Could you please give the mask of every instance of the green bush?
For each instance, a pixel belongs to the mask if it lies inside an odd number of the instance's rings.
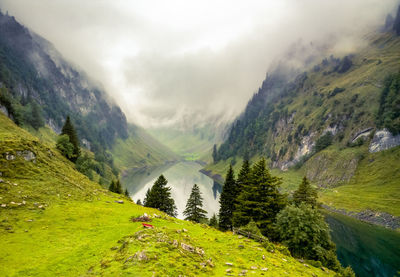
[[[314,152],[317,153],[321,151],[331,145],[333,140],[333,136],[331,132],[327,132],[327,133],[317,139],[314,149]]]
[[[57,140],[56,144],[56,148],[59,150],[62,155],[71,160],[74,156],[73,149],[74,151],[74,147],[71,142],[70,144],[69,136],[67,135],[60,135]]]

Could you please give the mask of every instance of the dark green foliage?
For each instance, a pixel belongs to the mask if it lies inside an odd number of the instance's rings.
[[[185,220],[188,220],[196,222],[201,222],[207,219],[206,215],[208,215],[206,211],[202,209],[203,203],[203,198],[201,197],[201,193],[197,184],[194,184],[191,193],[187,202],[186,207],[183,213],[186,217]]]
[[[237,184],[234,177],[234,172],[231,165],[230,166],[226,176],[225,181],[220,197],[219,204],[220,202],[219,217],[219,228],[222,230],[232,230],[233,225],[232,224],[233,213],[235,209],[235,204],[238,191],[237,188]]]
[[[70,160],[73,158],[74,154],[73,155],[74,148],[72,144],[71,142],[70,144],[69,136],[67,135],[60,135],[57,140],[56,144],[56,148],[60,151],[60,153],[68,159]]]
[[[331,132],[327,132],[327,133],[318,138],[315,145],[314,150],[315,153],[317,153],[320,151],[321,151],[331,145],[333,140],[333,136]]]
[[[39,128],[44,126],[44,121],[41,109],[39,105],[38,105],[36,101],[33,101],[31,104],[31,108],[28,119],[26,120],[34,129],[38,130]]]
[[[340,62],[335,69],[338,73],[344,73],[348,71],[352,66],[353,64],[350,57],[349,56],[345,56]]]
[[[125,189],[124,194],[126,197],[130,198],[129,192],[128,189]]]
[[[334,87],[336,88],[328,94],[328,98],[330,98],[336,96],[337,94],[342,92],[345,91],[345,88]]]
[[[139,198],[136,202],[137,206],[138,205],[144,206],[143,205],[140,199]]]
[[[300,206],[302,204],[307,204],[314,208],[316,207],[317,203],[317,199],[318,195],[317,194],[317,190],[311,186],[310,182],[308,181],[306,177],[304,177],[302,182],[299,186],[297,190],[293,193],[293,202],[296,206]]]
[[[243,186],[238,198],[238,203],[234,212],[234,217],[233,222],[235,227],[238,227],[246,225],[252,220],[254,220],[261,231],[263,235],[267,236],[268,238],[275,239],[277,238],[274,229],[274,225],[276,217],[280,210],[284,208],[286,204],[286,196],[279,193],[279,188],[281,181],[278,177],[272,176],[266,167],[266,162],[263,157],[259,162],[254,165],[250,171],[250,181]]]
[[[387,128],[392,134],[396,135],[400,133],[400,73],[388,76],[384,82],[384,87],[381,94],[380,101],[380,105],[377,117],[377,123],[378,127],[383,128]]]
[[[177,213],[175,203],[172,197],[170,192],[171,188],[166,186],[168,182],[163,175],[160,175],[152,187],[152,188],[147,191],[144,203],[145,206],[155,208],[168,214],[168,215],[176,217]]]
[[[336,251],[334,243],[331,240],[329,227],[322,216],[319,211],[306,204],[301,204],[298,206],[290,205],[283,209],[277,216],[276,229],[282,242],[288,247],[292,255],[296,257],[319,261],[325,266],[334,270],[339,270],[341,267],[336,257]]]
[[[110,191],[115,193],[122,194],[123,194],[123,190],[119,179],[117,179],[117,181],[112,180],[110,185],[109,188]]]
[[[240,227],[240,231],[242,231],[254,236],[263,237],[263,236],[260,230],[257,225],[254,221],[255,220],[251,220],[247,225]]]
[[[213,162],[216,163],[218,161],[217,150],[216,144],[214,144],[212,154]]]
[[[217,227],[219,226],[218,219],[215,213],[214,213],[212,217],[210,218],[209,222],[209,226],[210,226],[214,228],[219,228]]]
[[[91,180],[93,180],[93,166],[94,168],[93,160],[86,154],[84,155],[79,157],[78,158],[76,161],[75,166],[79,172],[83,173],[85,175]]]
[[[397,14],[393,24],[393,29],[399,37],[400,35],[400,4],[397,11]]]
[[[80,155],[80,149],[79,140],[75,129],[71,122],[70,118],[71,117],[67,116],[66,120],[61,132],[61,135],[68,135],[70,143],[73,145],[73,154],[72,158],[68,158],[72,161],[75,162]]]

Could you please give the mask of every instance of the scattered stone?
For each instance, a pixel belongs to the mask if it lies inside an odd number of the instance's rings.
[[[4,180],[0,178],[0,183],[3,183],[4,181]],[[1,176],[1,175],[0,174],[0,176]]]
[[[238,238],[241,239],[244,237],[242,235],[238,235]]]
[[[71,194],[66,195],[69,197],[71,197]]]
[[[240,249],[243,249],[244,247],[244,245],[238,245],[239,250]]]
[[[134,258],[138,259],[140,261],[144,261],[148,260],[148,258],[145,251],[139,251],[135,253]]]
[[[22,204],[25,205],[26,203],[25,199],[24,201],[23,199]]]
[[[246,275],[248,271],[246,270],[242,270],[239,274],[239,276],[245,276]]]
[[[178,247],[179,244],[177,240],[175,240],[172,242],[173,246]]]
[[[115,202],[120,204],[124,204],[124,201],[122,200],[115,200]]]
[[[13,200],[12,202],[11,200],[10,205],[15,205],[16,204]]]
[[[150,217],[148,216],[146,215],[148,214],[145,214],[143,215],[135,218],[133,216],[131,219],[132,222],[150,222],[152,221]]]
[[[125,261],[124,263],[126,263],[131,260],[132,260],[134,256],[129,256]]]
[[[303,265],[306,267],[309,267],[309,265],[304,263]]]
[[[27,228],[26,230],[25,228],[24,232],[28,232]]]
[[[195,252],[200,255],[204,255],[205,253],[203,249],[201,248],[196,247],[196,248]]]
[[[285,262],[286,262],[288,261],[284,258],[281,259]]]
[[[7,207],[7,204],[1,204],[2,209],[3,208]]]
[[[329,271],[324,267],[321,267],[321,270],[325,272]]]
[[[40,209],[44,209],[44,206],[43,205],[39,205],[38,208]]]
[[[32,220],[34,219],[28,219],[25,221],[30,222],[34,221]]]
[[[188,230],[184,228],[183,227],[182,232],[188,232]]]
[[[262,259],[265,260],[266,256],[265,258],[265,255],[262,255]]]
[[[161,218],[161,215],[153,214],[153,217],[156,218]]]
[[[10,155],[7,151],[6,154],[6,160],[10,161],[11,160],[15,160],[15,156],[11,154]]]
[[[229,266],[233,266],[233,263],[229,262],[226,262],[225,265]]]
[[[210,257],[207,261],[207,264],[211,267],[213,268],[215,266],[214,263],[213,263],[211,258]]]
[[[14,186],[18,186],[18,184],[17,183],[13,183]]]
[[[232,272],[232,270],[233,269],[229,268],[227,269],[226,270],[227,274],[228,273]]]
[[[261,268],[261,271],[267,271],[269,269],[267,268]]]
[[[192,246],[184,243],[181,243],[182,250],[183,249],[187,251],[194,252],[195,250],[196,249]]]
[[[252,271],[253,270],[256,270],[257,268],[257,266],[251,266]]]
[[[113,250],[117,250],[118,248],[118,246],[115,246],[109,249]]]

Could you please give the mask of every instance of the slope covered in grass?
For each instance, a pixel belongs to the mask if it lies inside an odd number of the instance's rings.
[[[168,161],[175,161],[179,159],[178,155],[177,155],[167,147],[161,143],[141,128],[133,125],[128,126],[128,139],[117,139],[116,142],[111,151],[113,156],[115,165],[121,170],[124,170],[132,168],[137,168],[149,166],[161,165]]]
[[[228,271],[237,274],[247,269],[247,275],[259,276],[263,274],[273,276],[327,276],[333,273],[306,265],[280,252],[281,246],[270,245],[266,248],[256,242],[228,233],[223,233],[206,226],[168,217],[158,211],[140,206],[119,195],[108,192],[75,170],[73,165],[59,154],[51,145],[47,145],[0,114],[0,261],[0,276],[114,276],[118,275],[147,276],[174,276],[183,275],[222,276]],[[153,215],[154,229],[143,229],[141,222],[132,222],[131,218],[144,214]],[[121,205],[115,200],[124,200]]]

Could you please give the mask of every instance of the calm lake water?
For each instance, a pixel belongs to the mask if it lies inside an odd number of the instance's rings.
[[[388,277],[397,276],[395,272],[400,271],[400,233],[376,226],[364,223],[346,216],[330,213],[326,213],[326,219],[332,230],[332,239],[336,243],[337,247],[338,258],[344,266],[351,265],[356,274],[361,277],[368,276],[377,276]],[[133,200],[141,199],[143,201],[147,189],[151,187],[160,174],[164,174],[168,181],[168,186],[172,187],[171,192],[178,209],[178,218],[183,218],[182,214],[194,183],[198,184],[202,193],[204,208],[208,213],[208,218],[214,213],[218,214],[219,206],[219,198],[222,187],[208,177],[198,171],[203,167],[195,162],[186,161],[159,167],[133,170],[126,175],[123,179],[123,183],[127,185],[128,190]]]
[[[163,174],[168,181],[168,186],[171,187],[171,194],[177,207],[178,213],[178,218],[184,218],[183,213],[192,188],[195,183],[199,186],[203,199],[203,209],[208,212],[208,217],[211,217],[214,213],[218,214],[219,208],[219,198],[222,187],[207,176],[198,171],[203,167],[199,164],[191,161],[184,161],[159,167],[136,170],[131,171],[128,175],[123,178],[123,182],[127,187],[132,199],[136,202],[140,198],[142,202],[148,189],[151,188],[158,177]]]

